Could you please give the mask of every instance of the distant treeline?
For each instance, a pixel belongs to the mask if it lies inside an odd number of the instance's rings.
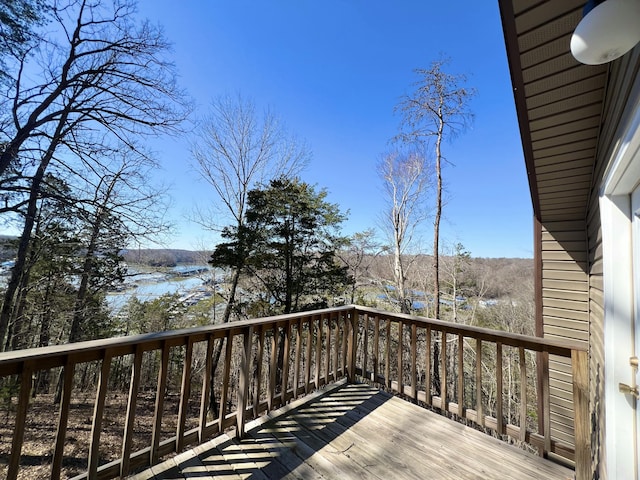
[[[194,251],[174,249],[130,249],[122,252],[122,256],[127,263],[152,266],[156,267],[160,266],[165,267],[171,267],[180,264],[206,264],[211,255],[211,252],[205,251]]]

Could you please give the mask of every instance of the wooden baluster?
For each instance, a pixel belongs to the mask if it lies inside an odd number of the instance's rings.
[[[288,320],[284,328],[285,333],[284,342],[284,354],[282,370],[281,387],[281,405],[285,405],[287,402],[288,387],[289,375],[290,353],[291,322]]]
[[[55,447],[52,464],[51,479],[56,480],[60,479],[60,473],[62,462],[68,421],[70,401],[73,384],[73,378],[75,370],[75,364],[70,361],[68,356],[64,367],[63,384],[63,388],[58,420]]]
[[[431,383],[432,379],[431,374],[431,363],[432,337],[431,326],[426,327],[425,368],[425,401],[427,405],[432,405],[432,388]]]
[[[402,394],[404,394],[403,371],[403,333],[404,326],[402,320],[397,323],[398,327],[398,340],[397,363],[397,391]]]
[[[207,347],[205,359],[205,369],[203,373],[203,385],[201,395],[200,414],[198,435],[199,443],[203,443],[206,437],[207,417],[209,407],[211,378],[212,371],[214,340],[213,335],[209,335],[207,339]]]
[[[322,361],[323,331],[323,318],[319,315],[314,323],[315,325],[316,336],[315,341],[316,341],[315,348],[315,388],[318,389],[320,388]]]
[[[340,352],[340,338],[341,340],[340,334],[339,317],[335,319],[335,336],[333,346],[334,350],[333,355],[333,380],[334,382],[338,380],[338,372],[339,364],[340,356],[339,358]]]
[[[193,341],[191,337],[187,341],[183,367],[180,397],[180,401],[178,413],[178,419],[176,433],[176,452],[180,452],[184,447],[184,433],[191,389],[191,370],[193,346]]]
[[[268,392],[268,399],[267,399],[269,411],[273,410],[275,406],[276,378],[277,366],[278,346],[279,328],[275,323],[273,329],[272,342],[272,346],[270,362],[270,366],[269,379],[270,377]]]
[[[390,350],[391,328],[391,322],[389,318],[385,319],[386,323],[385,352],[385,384],[387,389],[391,389],[390,368]]]
[[[543,365],[542,369],[543,373],[542,383],[543,409],[542,416],[543,414],[544,442],[544,453],[546,457],[551,451],[550,405],[550,396],[549,373],[549,353],[545,351],[542,354],[542,361]]]
[[[308,317],[307,324],[307,337],[306,341],[305,366],[304,382],[305,386],[305,394],[309,394],[311,390],[310,384],[311,380],[312,349],[313,341],[313,326],[314,322],[312,317]]]
[[[324,383],[327,384],[330,382],[330,376],[331,354],[331,321],[330,317],[327,317],[326,330],[325,339],[326,337],[325,356],[325,364]]]
[[[253,336],[253,327],[250,326],[244,330],[243,334],[244,338],[240,369],[240,375],[238,389],[238,404],[236,417],[237,423],[237,437],[241,439],[244,437],[245,429],[245,420],[247,409],[250,379],[251,379],[251,355]]]
[[[441,366],[440,364],[441,372],[441,408],[445,413],[448,409],[447,394],[447,370],[446,366],[447,356],[447,343],[446,345],[447,337],[446,332],[442,330],[441,335],[441,345],[440,354]]]
[[[130,460],[136,409],[137,398],[141,374],[141,369],[143,353],[142,349],[139,344],[135,351],[131,373],[130,384],[126,416],[124,430],[124,434],[122,450],[121,477],[126,477],[129,473],[129,466]]]
[[[369,357],[368,353],[369,323],[369,317],[367,313],[364,313],[364,323],[363,348],[363,352],[362,377],[369,379],[370,377],[368,369],[368,361]],[[357,320],[354,325],[358,328],[360,323]],[[354,309],[354,315],[358,315],[358,311]]]
[[[458,346],[457,359],[458,367],[457,390],[458,416],[465,418],[464,397],[464,337],[461,333],[458,336]]]
[[[380,326],[380,320],[378,315],[376,313],[374,320],[374,343],[372,355],[373,367],[373,376],[372,380],[375,382],[378,382],[379,370],[379,348]]]
[[[17,408],[15,414],[15,424],[9,463],[8,467],[7,476],[7,480],[15,480],[18,474],[21,452],[24,436],[25,424],[29,401],[29,398],[32,386],[32,370],[23,362],[20,378],[20,389]]]
[[[526,441],[527,423],[527,388],[526,365],[525,351],[523,347],[519,347],[520,376],[520,389],[521,393],[520,404],[520,441],[524,442]]]
[[[502,344],[501,342],[496,342],[496,383],[497,381],[496,390],[496,406],[497,426],[497,430],[500,435],[504,434],[504,425],[503,402],[503,367]]]
[[[341,325],[342,325],[341,353],[340,362],[340,369],[341,377],[347,377],[348,352],[349,352],[348,346],[350,341],[350,337],[351,331],[349,327],[350,321],[346,312],[344,312],[343,315],[338,317],[339,320],[342,319]]]
[[[228,329],[225,339],[225,357],[221,395],[218,420],[218,432],[224,432],[225,422],[227,410],[227,403],[229,392],[230,369],[232,356],[233,344],[234,336],[232,336],[231,331]]]
[[[411,395],[415,402],[417,400],[417,339],[417,326],[416,322],[412,322],[411,325]]]
[[[255,387],[253,399],[253,418],[258,418],[260,411],[260,404],[262,384],[262,370],[264,353],[265,331],[265,327],[261,325],[259,333],[257,353],[256,356],[256,372]]]
[[[356,376],[356,352],[358,343],[359,321],[359,315],[356,309],[353,309],[349,314],[349,316],[345,315],[345,335],[348,331],[347,344],[348,342],[347,363],[347,371],[348,381],[351,383],[355,382]]]
[[[476,400],[477,422],[481,427],[485,427],[485,418],[483,405],[482,392],[482,346],[483,348],[482,340],[476,338]]]
[[[101,429],[108,383],[108,379],[111,365],[111,355],[107,350],[102,361],[96,397],[89,450],[88,467],[88,478],[96,478],[99,459],[99,448]]]
[[[302,326],[303,324],[302,317],[300,317],[296,325],[296,339],[295,358],[294,369],[293,392],[293,397],[294,399],[298,398],[298,394],[300,379],[300,364],[301,360],[302,340]]]
[[[162,420],[163,415],[168,365],[169,353],[169,347],[166,342],[163,341],[161,351],[161,363],[158,375],[158,380],[156,394],[154,416],[151,446],[151,463],[153,464],[157,463],[159,456],[158,450],[160,441]]]

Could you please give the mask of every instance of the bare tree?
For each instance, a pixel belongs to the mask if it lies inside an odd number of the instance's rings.
[[[436,180],[436,203],[434,222],[433,254],[435,318],[440,317],[439,256],[439,235],[443,201],[442,197],[443,187],[442,164],[445,159],[442,153],[442,142],[447,137],[452,138],[466,127],[472,116],[468,109],[469,100],[476,92],[472,89],[464,87],[466,80],[464,76],[451,74],[444,71],[449,61],[444,58],[433,62],[428,69],[416,69],[415,73],[419,76],[419,80],[414,83],[415,89],[413,93],[402,98],[396,109],[402,115],[401,134],[396,138],[404,142],[426,144],[434,147],[434,153]]]
[[[375,231],[372,229],[368,229],[362,232],[357,232],[349,237],[347,246],[337,253],[338,258],[347,266],[349,273],[353,281],[351,285],[350,303],[354,305],[357,289],[362,286],[366,278],[371,275],[369,269],[375,259],[382,251],[381,247],[375,239]]]
[[[265,184],[271,179],[279,177],[294,177],[306,164],[311,155],[306,146],[287,133],[275,115],[267,110],[262,116],[257,113],[253,102],[239,95],[235,97],[227,95],[216,98],[211,103],[209,116],[204,119],[201,125],[197,141],[192,148],[192,155],[195,161],[195,168],[203,180],[212,187],[217,201],[212,207],[198,209],[194,220],[206,228],[219,232],[226,226],[240,231],[244,225],[249,191],[259,184]],[[231,279],[224,312],[220,323],[228,323],[236,307],[236,297],[242,269],[238,266],[231,269]],[[223,341],[218,341],[214,349],[212,375],[213,380],[223,347]],[[211,381],[210,409],[218,416],[218,408],[214,392],[215,382]]]
[[[50,170],[61,169],[71,172],[78,171],[77,164],[97,162],[122,147],[145,155],[138,142],[143,135],[174,131],[187,112],[184,96],[176,86],[174,66],[164,59],[168,46],[160,29],[134,20],[135,4],[134,0],[53,0],[46,10],[51,21],[42,26],[41,41],[28,49],[15,49],[3,53],[3,60],[7,65],[8,87],[2,91],[4,108],[0,110],[0,176],[3,188],[23,187],[20,192],[13,191],[13,212],[22,215],[23,220],[16,262],[5,293],[0,318],[0,340],[5,336],[20,279],[20,273],[25,263],[45,176]]]
[[[204,181],[213,188],[217,200],[212,207],[198,209],[195,220],[203,226],[214,231],[221,231],[226,225],[239,229],[243,226],[248,193],[252,188],[279,176],[292,177],[302,170],[311,156],[306,145],[287,133],[275,115],[268,111],[261,115],[257,113],[254,103],[240,96],[226,96],[217,97],[211,103],[209,116],[204,119],[192,151],[196,170]],[[222,323],[228,322],[233,311],[240,271],[233,268],[227,302]]]
[[[394,285],[401,312],[409,313],[410,305],[405,286],[407,271],[405,255],[413,243],[414,237],[420,224],[427,218],[428,212],[425,207],[425,201],[430,183],[430,179],[426,159],[419,151],[413,151],[408,153],[396,152],[386,155],[378,167],[379,175],[383,182],[383,190],[386,206],[382,219],[384,231],[387,233],[393,254],[393,265]]]

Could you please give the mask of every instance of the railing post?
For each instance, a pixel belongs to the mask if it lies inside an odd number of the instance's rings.
[[[590,478],[590,473],[591,454],[590,447],[591,443],[590,436],[589,409],[588,372],[588,355],[586,351],[578,350],[572,350],[572,369],[575,425],[575,464],[576,480],[586,480]]]
[[[237,434],[238,438],[243,438],[245,431],[244,427],[246,414],[251,372],[251,354],[253,334],[253,327],[251,326],[244,331],[244,347],[242,352],[238,393],[237,422]]]

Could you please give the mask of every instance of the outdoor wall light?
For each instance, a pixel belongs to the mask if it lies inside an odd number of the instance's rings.
[[[604,64],[620,57],[633,48],[640,40],[640,0],[589,0],[583,9],[583,17],[573,33],[570,44],[572,54],[581,63],[591,65]]]

